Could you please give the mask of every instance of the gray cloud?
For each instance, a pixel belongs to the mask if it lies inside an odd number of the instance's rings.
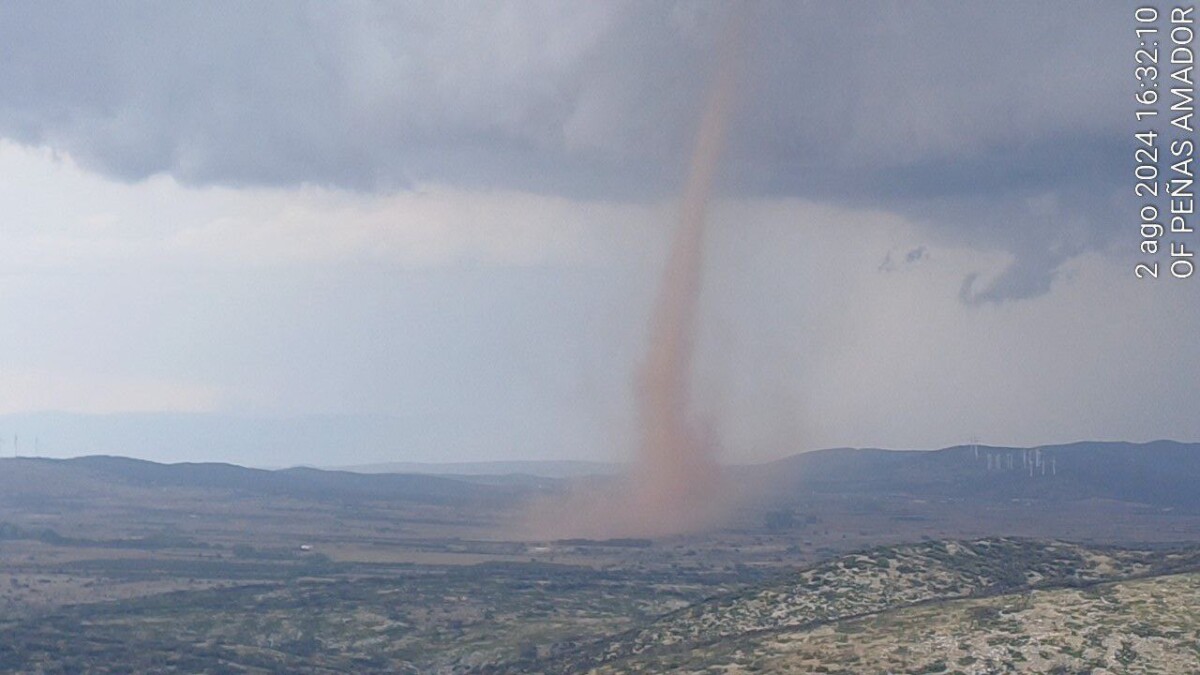
[[[165,172],[191,185],[290,185],[312,183],[369,191],[390,190],[428,181],[613,199],[657,199],[675,190],[727,5],[712,3],[238,3],[52,3],[13,2],[0,5],[0,136],[67,151],[91,169],[131,182]],[[1128,15],[1125,3],[799,3],[767,1],[739,6],[749,14],[740,103],[724,183],[734,194],[799,196],[895,210],[927,224],[938,237],[1011,251],[1019,260],[987,290],[965,284],[964,298],[977,303],[1043,293],[1066,253],[1106,245],[1117,235],[1111,196],[1125,181]],[[1071,231],[1044,225],[1069,216],[1084,223]]]
[[[924,246],[919,246],[907,252],[905,256],[905,262],[910,263],[915,263],[928,256],[928,249]]]

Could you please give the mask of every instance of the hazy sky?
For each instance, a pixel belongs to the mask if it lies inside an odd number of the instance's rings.
[[[196,412],[279,419],[314,415],[394,417],[398,441],[363,443],[329,459],[312,447],[170,448],[146,455],[268,464],[535,458],[622,458],[633,446],[631,386],[693,133],[729,5],[699,2],[522,2],[506,3],[2,3],[0,12],[0,415],[50,410],[89,413]],[[1036,444],[1083,439],[1200,439],[1200,280],[1135,281],[1136,214],[1132,191],[1132,3],[832,3],[745,3],[747,43],[708,249],[695,405],[733,460],[763,459],[826,446],[938,447],[978,437],[989,443]]]

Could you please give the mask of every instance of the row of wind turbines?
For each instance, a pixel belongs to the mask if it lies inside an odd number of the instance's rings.
[[[1056,457],[1045,457],[1040,446],[1035,448],[1021,450],[1021,471],[1027,471],[1031,478],[1037,473],[1043,476],[1048,475],[1053,476],[1057,475]],[[1016,469],[1015,462],[1015,452],[1011,451],[994,453],[985,451],[985,457],[987,464],[987,471],[1011,471]],[[971,442],[975,460],[981,458],[977,438]]]

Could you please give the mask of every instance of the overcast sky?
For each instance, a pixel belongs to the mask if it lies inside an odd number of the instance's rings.
[[[1137,235],[1132,187],[1132,3],[526,2],[478,3],[2,3],[0,14],[0,438],[23,430],[17,412],[204,413],[266,419],[389,419],[397,440],[354,443],[330,457],[318,447],[233,445],[204,449],[185,442],[130,452],[158,459],[217,459],[257,464],[504,459],[621,459],[633,446],[632,382],[701,103],[732,6],[745,13],[738,94],[710,221],[695,406],[731,460],[748,462],[831,445],[933,448],[978,438],[993,444],[1037,444],[1085,439],[1199,439],[1200,281],[1135,281]],[[88,450],[55,444],[54,429],[41,428],[47,454]]]

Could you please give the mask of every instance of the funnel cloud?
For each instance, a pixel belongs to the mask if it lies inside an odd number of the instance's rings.
[[[658,536],[698,529],[714,522],[721,512],[720,469],[715,456],[715,442],[689,414],[689,405],[694,343],[701,290],[706,212],[725,137],[734,91],[734,72],[731,46],[736,41],[727,40],[701,116],[692,152],[689,175],[682,194],[679,217],[650,324],[648,349],[635,381],[640,438],[631,477],[612,494],[575,494],[573,507],[562,510],[573,522],[565,528],[572,534]]]
[[[709,516],[706,506],[713,493],[719,474],[710,439],[703,437],[688,414],[694,340],[701,287],[706,210],[725,135],[733,91],[732,60],[726,55],[718,69],[699,128],[692,156],[689,177],[683,193],[679,221],[652,320],[648,353],[639,374],[638,388],[641,441],[635,464],[634,488],[640,526],[653,533],[690,528],[703,523]]]

